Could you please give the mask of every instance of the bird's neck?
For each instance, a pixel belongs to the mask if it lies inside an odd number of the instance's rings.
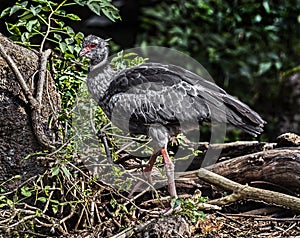
[[[109,63],[106,60],[106,63],[97,64],[97,65],[90,67],[90,71],[87,79],[87,83],[88,89],[92,96],[94,100],[98,103],[100,103],[104,96],[108,88],[116,73],[111,67]]]
[[[107,54],[104,56],[100,55],[100,56],[94,59],[92,59],[89,69],[89,71],[95,70],[97,68],[102,68],[108,65],[108,56]]]
[[[101,68],[106,66],[108,63],[108,54],[109,52],[107,48],[104,52],[102,50],[98,49],[97,50],[95,54],[94,52],[94,55],[92,59],[91,58],[90,71],[91,71],[97,68]]]

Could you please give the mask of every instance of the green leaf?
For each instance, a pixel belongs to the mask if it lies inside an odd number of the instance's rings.
[[[61,166],[61,168],[63,172],[66,176],[67,177],[69,178],[70,177],[70,173],[68,169],[67,168],[63,166],[62,168]]]
[[[1,18],[9,14],[11,8],[9,7],[5,9],[1,12],[0,18]]]
[[[90,9],[92,11],[98,15],[101,15],[101,8],[99,3],[95,2],[91,1],[93,2],[88,2],[87,5]]]
[[[30,12],[27,11],[25,12],[19,16],[20,20],[25,21],[34,17],[34,15]]]
[[[22,187],[21,190],[21,194],[26,197],[30,197],[32,194],[32,193],[29,188],[25,186],[26,187]]]
[[[33,6],[30,7],[30,10],[34,16],[38,15],[41,11],[42,9],[43,8],[39,5],[35,7]]]
[[[59,48],[62,53],[65,53],[67,49],[67,44],[63,42],[60,42],[59,44]]]
[[[68,35],[72,37],[76,34],[75,33],[73,29],[71,27],[67,26],[62,29],[65,30]]]
[[[26,43],[30,41],[29,40],[31,36],[29,32],[26,32],[22,33],[21,37],[21,41],[22,43]]]
[[[81,44],[82,41],[84,37],[84,34],[82,32],[78,32],[75,36],[75,41],[76,39],[77,44]]]
[[[58,10],[55,12],[55,16],[56,15],[64,17],[66,16],[66,11],[62,10]]]
[[[117,205],[126,213],[128,213],[128,211],[127,207],[123,204],[121,204],[121,203]]]
[[[47,184],[44,188],[44,191],[47,196],[49,196],[49,191],[51,187],[48,185]]]
[[[14,205],[13,201],[9,199],[7,199],[6,202],[10,207],[13,207]]]
[[[67,47],[69,51],[73,54],[74,52],[74,46],[72,45],[68,45]]]
[[[110,205],[114,208],[116,207],[117,203],[117,202],[113,197],[110,201]]]
[[[59,42],[62,41],[62,38],[60,34],[54,33],[54,38],[58,40]]]
[[[60,27],[63,28],[65,24],[65,23],[59,20],[55,19],[54,18],[54,22]]]
[[[180,199],[176,198],[173,198],[171,201],[171,206],[172,208],[176,208],[180,206],[181,204],[181,203]]]
[[[74,43],[74,39],[72,38],[66,38],[65,41],[67,44],[71,44]]]
[[[59,174],[60,168],[61,167],[57,166],[53,168],[52,171],[52,176],[57,176]]]
[[[37,200],[43,202],[41,203],[45,203],[47,200],[47,198],[43,197],[38,197]]]
[[[39,28],[39,23],[37,19],[33,20],[30,20],[26,25],[26,30],[27,28],[28,32],[32,32],[32,29],[35,27]]]
[[[15,35],[19,35],[20,37],[21,33],[21,32],[18,26],[10,23],[5,22],[7,29],[8,30],[10,34]]]
[[[56,204],[52,204],[52,210],[55,215],[58,211],[58,205]]]
[[[80,17],[74,14],[67,14],[66,17],[72,20],[76,21],[80,21],[81,20]]]
[[[270,13],[270,7],[268,1],[264,1],[263,4],[264,8],[267,13]]]
[[[20,3],[21,6],[25,8],[28,4],[28,1],[23,1],[25,2]]]
[[[260,63],[259,66],[258,74],[261,75],[268,71],[271,67],[272,66],[272,62],[263,62],[265,63]]]
[[[114,10],[103,8],[102,11],[107,18],[108,18],[113,22],[115,22],[116,19],[120,19],[120,16],[117,14],[115,14],[115,10]]]
[[[80,52],[81,48],[81,47],[77,45],[74,47],[74,51],[78,54]]]
[[[22,9],[22,6],[18,5],[13,5],[15,6],[11,7],[9,15],[10,16],[19,10]]]

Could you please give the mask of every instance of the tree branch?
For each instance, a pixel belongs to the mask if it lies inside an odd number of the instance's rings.
[[[222,188],[228,190],[232,191],[240,197],[240,199],[252,199],[258,201],[263,201],[271,204],[275,204],[279,206],[283,206],[292,210],[299,212],[300,210],[300,198],[295,197],[281,193],[257,188],[251,187],[247,185],[242,185],[210,171],[202,168],[195,172],[200,179],[204,181]]]

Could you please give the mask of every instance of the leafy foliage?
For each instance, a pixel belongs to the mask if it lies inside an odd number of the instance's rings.
[[[144,58],[139,56],[135,53],[131,52],[132,53],[125,53],[125,55],[123,51],[121,51],[116,54],[116,55],[111,61],[111,66],[117,70],[121,70],[127,68],[131,68],[131,67],[145,63],[148,59],[149,58]]]
[[[42,232],[49,234],[57,232],[67,235],[65,228],[59,225],[56,229],[49,224],[59,223],[57,218],[68,214],[63,222],[68,221],[74,214],[75,210],[84,208],[89,202],[93,193],[92,187],[97,186],[92,176],[85,175],[81,169],[70,163],[76,155],[76,144],[72,140],[74,133],[70,124],[72,112],[77,93],[82,84],[87,72],[87,61],[77,57],[84,36],[81,32],[76,33],[70,26],[66,25],[65,20],[77,21],[81,20],[76,14],[67,12],[66,7],[82,5],[87,6],[98,15],[103,14],[112,20],[120,19],[117,8],[113,6],[109,0],[80,1],[64,0],[59,3],[48,0],[21,1],[17,0],[14,6],[7,8],[1,13],[0,17],[17,15],[17,21],[12,23],[6,21],[6,25],[13,41],[32,49],[36,49],[41,53],[50,46],[53,50],[52,56],[49,60],[47,66],[55,80],[62,99],[62,111],[59,119],[63,125],[64,145],[55,152],[49,155],[41,152],[29,156],[43,157],[49,163],[49,169],[42,175],[32,178],[12,192],[4,189],[5,184],[20,179],[16,177],[0,184],[1,193],[6,193],[0,196],[0,208],[5,210],[7,215],[1,215],[1,229],[12,225],[12,237],[20,237],[19,229],[29,231],[36,231],[40,228],[33,223],[33,219],[40,222],[44,225],[48,223],[49,230]],[[78,174],[85,177],[79,179]],[[9,221],[5,220],[9,215]]]
[[[84,36],[81,32],[75,33],[71,27],[65,24],[64,20],[80,21],[81,19],[76,14],[67,12],[64,8],[79,5],[88,7],[94,12],[99,15],[102,13],[112,20],[119,20],[120,16],[117,8],[111,4],[110,0],[65,0],[60,3],[47,0],[22,1],[18,0],[14,6],[7,8],[1,13],[0,18],[6,16],[11,16],[18,13],[18,20],[14,23],[6,23],[7,28],[11,35],[11,38],[16,42],[28,47],[38,49],[41,54],[47,44],[54,48],[55,54],[48,66],[52,68],[54,78],[56,79],[57,85],[62,97],[62,112],[60,118],[65,125],[65,128],[69,128],[71,115],[70,115],[77,92],[83,81],[87,70],[87,61],[83,59],[78,59],[77,56],[81,48],[81,43]],[[71,134],[67,131],[63,132],[67,137]]]
[[[30,3],[27,1],[22,1],[18,0],[14,6],[6,8],[1,14],[0,17],[1,18],[7,15],[11,16],[12,15],[18,13],[18,21],[15,23],[6,23],[7,29],[12,34],[12,39],[26,46],[36,47],[39,45],[32,45],[30,41],[31,41],[33,37],[40,36],[44,38],[40,47],[40,52],[44,46],[44,41],[47,40],[55,44],[57,50],[61,52],[67,58],[75,58],[80,49],[80,44],[83,37],[82,33],[75,34],[74,30],[69,26],[65,25],[64,19],[69,19],[73,21],[79,21],[81,20],[79,16],[75,14],[66,12],[63,8],[69,6],[76,5],[87,6],[95,13],[99,15],[102,13],[110,19],[114,21],[120,19],[120,16],[117,8],[111,4],[111,1],[107,0],[65,0],[60,3],[47,0],[35,0]],[[50,37],[48,33],[52,33]],[[46,28],[42,27],[46,25]]]

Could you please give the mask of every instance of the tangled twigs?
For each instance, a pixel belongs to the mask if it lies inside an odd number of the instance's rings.
[[[17,66],[13,60],[6,52],[1,43],[0,46],[0,52],[2,57],[6,60],[8,64],[11,68],[15,75],[24,94],[30,106],[31,110],[31,118],[33,130],[39,143],[44,147],[48,149],[53,149],[55,148],[51,143],[45,134],[41,119],[42,98],[44,85],[46,74],[46,68],[47,58],[51,55],[51,50],[47,50],[42,53],[41,60],[40,74],[38,83],[37,88],[37,94],[35,98],[31,90],[30,90]]]
[[[51,227],[55,229],[56,228],[63,234],[68,234],[68,233],[62,226],[62,221],[58,219],[49,216],[43,213],[39,208],[28,205],[29,204],[19,204],[20,206],[25,205],[21,208],[14,207],[11,214],[10,215],[9,219],[1,220],[0,223],[0,228],[5,228],[3,229],[8,230],[13,229],[21,224],[25,223],[26,221],[33,220],[33,219],[37,222],[45,227]],[[23,217],[23,218],[19,220],[18,218],[19,216]],[[48,223],[44,222],[47,221]],[[43,219],[43,221],[40,220]],[[4,224],[6,225],[1,225]]]

